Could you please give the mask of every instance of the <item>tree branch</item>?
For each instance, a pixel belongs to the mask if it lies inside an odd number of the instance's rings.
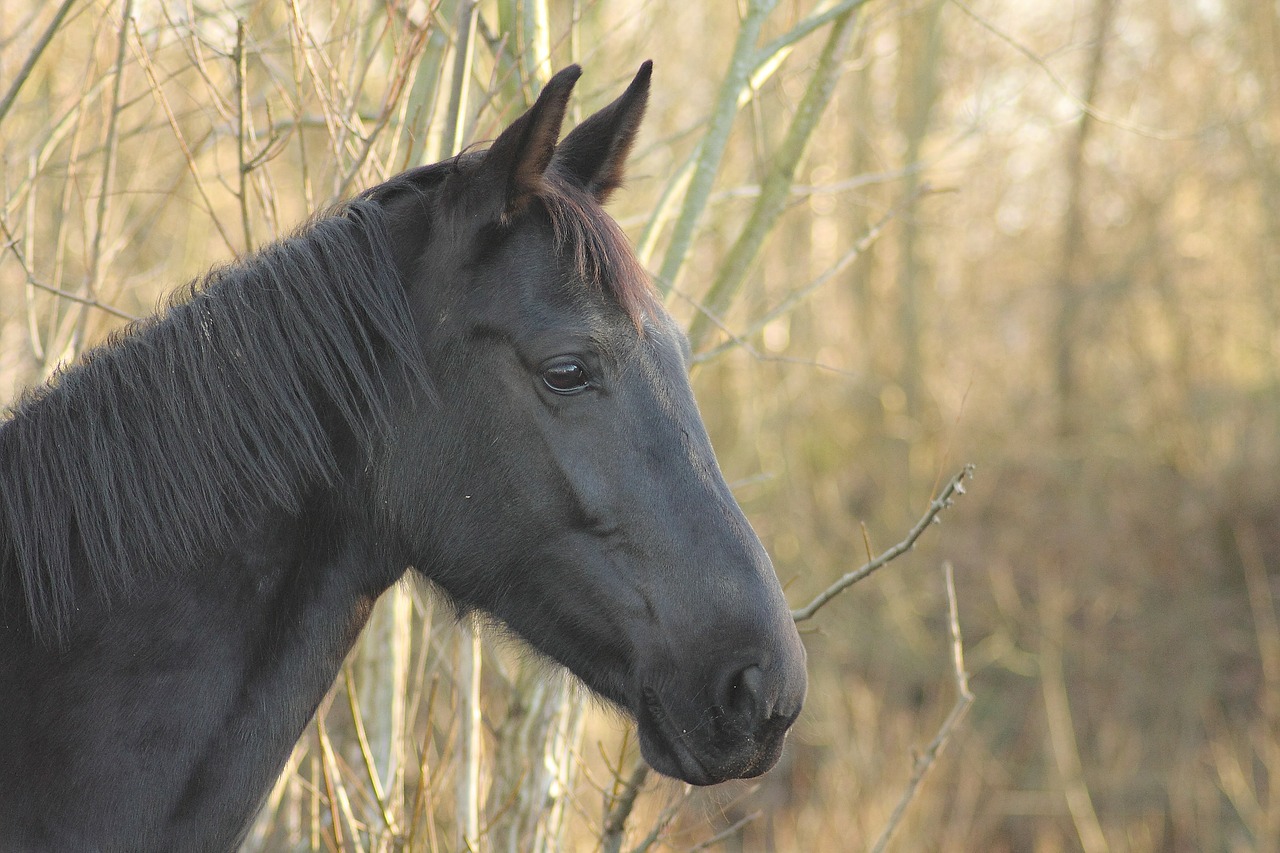
[[[29,286],[52,294],[64,299],[103,311],[126,321],[137,321],[138,317],[94,298],[63,290],[40,280],[33,274],[20,247],[20,242],[0,215],[0,233],[7,241],[0,246],[0,250],[7,250],[13,254],[23,271],[26,282]]]
[[[846,574],[818,595],[808,604],[792,612],[793,619],[798,623],[812,618],[817,611],[836,596],[855,583],[863,579],[912,548],[928,526],[936,521],[941,512],[951,506],[955,496],[965,494],[963,481],[972,478],[974,468],[973,464],[966,464],[961,470],[951,477],[920,519],[903,540],[856,570]]]
[[[910,779],[884,830],[872,849],[872,853],[881,853],[893,835],[925,776],[932,767],[956,726],[965,715],[974,698],[968,684],[968,677],[963,658],[963,647],[958,618],[958,609],[954,583],[954,572],[950,561],[943,564],[949,609],[949,632],[952,652],[954,676],[958,695],[955,703],[931,742],[915,759]]]
[[[810,139],[829,103],[842,70],[842,61],[853,31],[854,15],[851,9],[835,19],[807,88],[783,142],[773,156],[773,165],[761,185],[761,192],[747,222],[731,249],[721,261],[719,273],[702,300],[709,310],[723,315],[736,295],[766,239],[785,209],[795,174]],[[695,351],[711,331],[705,313],[694,317],[688,333]]]
[[[705,351],[696,353],[693,359],[694,363],[709,360],[736,346],[744,345],[745,340],[759,333],[770,323],[794,309],[812,294],[833,280],[851,264],[864,254],[882,235],[890,222],[919,198],[936,191],[929,184],[923,184],[882,216],[848,251],[816,278],[788,294],[776,305],[754,320],[749,328],[740,334],[734,334],[719,315],[713,312],[708,305],[677,292],[681,296],[689,301],[699,313],[697,317],[705,319],[727,335],[729,340]]]
[[[821,27],[840,17],[856,10],[865,4],[868,0],[843,0],[836,5],[811,15],[787,32],[764,45],[758,53],[758,61],[761,66],[769,62],[779,53],[788,49]]]
[[[640,791],[650,771],[648,764],[642,758],[636,765],[627,783],[609,811],[606,818],[601,843],[602,853],[619,853],[625,835],[626,823],[633,810]]]
[[[35,65],[62,24],[76,0],[64,0],[48,26],[32,49],[23,65],[16,74],[8,90],[0,102],[0,122],[4,119]]]
[[[82,291],[87,301],[81,304],[72,339],[72,353],[78,353],[84,344],[88,319],[88,308],[96,301],[102,265],[102,246],[107,227],[108,204],[112,193],[117,160],[120,116],[122,112],[121,96],[123,79],[128,51],[128,35],[132,20],[133,0],[123,0],[117,42],[109,112],[103,149],[103,163],[94,216],[94,226]]]
[[[755,68],[757,53],[756,42],[765,20],[775,8],[778,0],[751,0],[739,28],[729,68],[726,72],[705,134],[698,149],[697,162],[657,278],[664,291],[676,283],[692,243],[696,225],[704,210],[723,156],[738,109],[739,95]]]

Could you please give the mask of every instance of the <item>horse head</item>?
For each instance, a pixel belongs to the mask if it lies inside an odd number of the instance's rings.
[[[697,785],[761,774],[775,763],[805,694],[805,653],[770,561],[719,469],[688,380],[689,343],[657,298],[641,266],[602,204],[618,186],[646,105],[651,68],[647,62],[623,95],[558,141],[569,94],[580,72],[572,66],[551,78],[538,100],[488,148],[402,177],[376,191],[395,215],[393,233],[430,386],[394,417],[394,440],[374,465],[374,496],[389,545],[463,609],[486,611],[637,720],[643,755],[656,770]]]

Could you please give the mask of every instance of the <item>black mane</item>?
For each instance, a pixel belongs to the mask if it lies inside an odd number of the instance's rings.
[[[22,600],[25,612],[0,611],[6,629],[16,619],[41,641],[65,641],[78,594],[118,595],[166,566],[193,565],[270,507],[297,512],[308,488],[333,482],[338,474],[333,437],[344,434],[366,453],[387,422],[392,383],[404,380],[418,361],[403,285],[393,260],[384,207],[362,197],[313,222],[296,235],[213,273],[190,287],[161,316],[136,324],[22,399],[0,431],[0,599]],[[71,572],[75,554],[92,554],[92,576],[77,580]]]
[[[0,629],[17,619],[42,642],[65,641],[78,594],[118,595],[167,566],[198,564],[271,507],[297,513],[308,489],[336,482],[335,434],[349,435],[366,455],[387,424],[391,384],[408,380],[419,362],[400,271],[395,264],[391,237],[394,196],[407,192],[426,199],[448,175],[479,163],[482,152],[469,152],[455,159],[405,172],[316,220],[295,234],[184,288],[163,314],[132,325],[20,400],[0,434],[0,600],[22,600],[23,612],[0,607]],[[620,229],[589,194],[549,170],[538,198],[552,220],[558,248],[572,257],[579,280],[614,297],[638,328],[657,310],[656,293]],[[92,575],[78,584],[70,568],[78,562],[90,564]],[[431,204],[409,206],[413,216],[425,215]],[[92,561],[74,561],[75,554],[99,555]]]

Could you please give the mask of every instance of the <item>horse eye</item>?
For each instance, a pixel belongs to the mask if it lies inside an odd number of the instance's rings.
[[[571,358],[555,362],[544,368],[542,375],[543,382],[551,390],[559,394],[574,394],[587,389],[590,385],[585,367],[578,361]]]

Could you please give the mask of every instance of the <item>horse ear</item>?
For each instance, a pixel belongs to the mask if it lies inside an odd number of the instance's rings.
[[[653,61],[645,61],[626,91],[619,98],[584,121],[571,131],[555,152],[555,161],[560,171],[575,180],[603,203],[622,182],[625,162],[634,141],[647,104]]]
[[[540,188],[543,175],[550,163],[560,132],[570,94],[582,71],[578,65],[570,65],[553,76],[547,83],[533,106],[501,133],[484,157],[485,172],[496,176],[503,181],[502,211],[504,216],[517,212]]]

